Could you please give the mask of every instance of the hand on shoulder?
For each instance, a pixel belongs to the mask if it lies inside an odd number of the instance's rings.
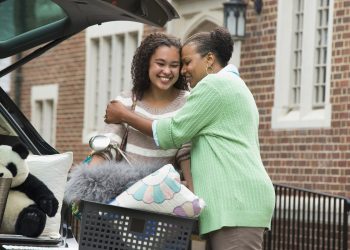
[[[113,100],[107,105],[106,112],[104,119],[105,123],[110,124],[117,124],[123,122],[123,118],[127,112],[130,112],[130,110],[125,107],[120,101]]]

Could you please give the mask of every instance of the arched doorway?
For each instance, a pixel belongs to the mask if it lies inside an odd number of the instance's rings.
[[[219,26],[209,20],[205,20],[198,25],[198,26],[193,29],[186,35],[185,39],[191,36],[196,33],[200,32],[204,32],[213,30],[215,28]]]

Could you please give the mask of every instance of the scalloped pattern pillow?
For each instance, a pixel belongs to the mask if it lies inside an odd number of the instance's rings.
[[[156,212],[191,218],[198,217],[205,206],[205,202],[200,198],[191,192],[188,188],[181,184],[179,174],[171,164],[167,164],[158,170],[132,185],[125,191],[109,203],[113,205]]]
[[[61,218],[61,211],[64,194],[65,187],[67,180],[68,172],[72,165],[73,161],[73,152],[67,152],[65,153],[49,155],[29,155],[26,161],[29,167],[29,171],[47,185],[50,190],[52,191],[59,202],[59,206],[58,211],[54,217],[47,217],[46,225],[43,232],[40,236],[48,236],[52,238],[59,238],[60,236],[59,232],[60,228]]]

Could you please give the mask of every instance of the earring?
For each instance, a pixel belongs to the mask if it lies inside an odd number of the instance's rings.
[[[207,75],[213,73],[213,67],[211,66],[207,66],[206,71]]]

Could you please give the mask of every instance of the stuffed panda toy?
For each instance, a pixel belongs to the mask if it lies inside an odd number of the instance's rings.
[[[28,149],[22,144],[20,143],[13,146],[0,145],[0,178],[12,178],[12,183],[4,213],[3,220],[0,229],[0,233],[7,234],[18,234],[30,237],[37,237],[43,232],[46,221],[46,214],[50,217],[54,216],[58,209],[58,201],[53,194],[45,184],[29,172],[29,170],[25,160],[29,154]]]

